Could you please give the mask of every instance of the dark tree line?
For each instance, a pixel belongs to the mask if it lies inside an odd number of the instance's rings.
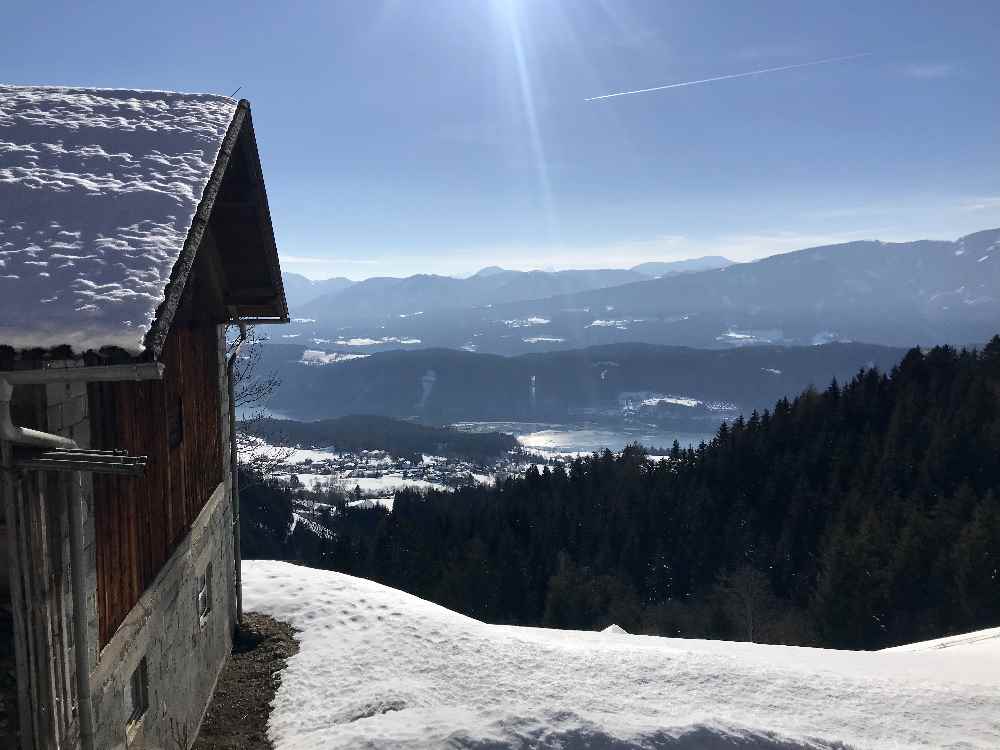
[[[575,461],[568,470],[536,471],[493,487],[466,487],[454,493],[398,493],[393,510],[344,508],[328,515],[333,538],[316,541],[306,557],[288,547],[282,554],[378,580],[486,621],[577,628],[600,628],[614,622],[633,632],[863,648],[877,648],[1000,624],[1000,336],[979,351],[939,347],[923,353],[915,348],[888,374],[864,369],[849,382],[777,402],[774,408],[722,426],[711,443],[692,450],[674,446],[667,461],[652,461],[635,445],[617,456],[607,452]]]

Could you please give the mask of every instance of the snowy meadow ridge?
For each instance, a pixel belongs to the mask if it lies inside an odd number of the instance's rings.
[[[300,652],[290,659],[274,702],[268,733],[277,750],[352,748],[670,748],[784,750],[939,748],[995,748],[1000,746],[1000,628],[881,652],[862,652],[493,625],[486,624],[365,579],[273,561],[245,561],[245,607],[287,622],[299,630]]]

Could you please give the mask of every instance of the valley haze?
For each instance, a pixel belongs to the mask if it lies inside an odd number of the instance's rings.
[[[305,283],[301,277],[289,277],[289,288],[296,290],[291,307],[295,320],[280,339],[323,350],[364,353],[393,348],[441,347],[507,355],[615,343],[638,342],[720,349],[756,344],[807,345],[837,341],[854,341],[898,347],[944,343],[958,345],[986,342],[1000,319],[1000,229],[989,229],[948,241],[926,240],[890,244],[874,240],[803,249],[747,263],[730,264],[722,258],[702,258],[693,266],[672,264],[623,270],[521,272],[492,270],[464,279],[426,275],[403,278],[377,278],[351,284],[342,279]]]

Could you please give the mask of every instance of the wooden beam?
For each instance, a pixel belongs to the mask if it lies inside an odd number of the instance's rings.
[[[214,205],[215,210],[223,209],[252,210],[256,211],[257,207],[256,201],[252,200],[226,200],[222,201],[217,201]]]
[[[140,477],[144,475],[147,460],[146,456],[129,456],[123,451],[95,451],[78,449],[66,450],[36,450],[15,450],[13,457],[13,467],[26,470],[71,472],[84,471],[99,474],[113,474]]]
[[[197,307],[201,313],[206,314],[208,320],[219,322],[226,319],[225,302],[227,293],[226,286],[226,277],[223,269],[219,250],[213,229],[214,220],[206,231],[202,246],[199,251],[195,269],[196,279],[212,299],[203,301]]]
[[[259,301],[266,303],[277,300],[277,296],[273,287],[244,287],[231,290],[227,296],[227,305],[230,300],[239,299]]]
[[[163,377],[164,367],[161,363],[136,363],[124,365],[97,366],[50,367],[42,369],[32,369],[0,371],[0,378],[13,385],[47,384],[61,382],[95,382],[159,380]]]
[[[240,135],[240,140],[245,144],[244,151],[249,173],[249,186],[255,194],[259,208],[256,214],[260,233],[267,243],[264,255],[277,295],[277,312],[283,320],[288,320],[289,314],[281,274],[278,253],[274,238],[273,226],[267,196],[252,119],[248,109],[245,128]]]
[[[0,485],[8,535],[9,571],[12,611],[14,623],[13,645],[16,665],[17,711],[21,740],[20,748],[30,750],[34,747],[34,726],[28,652],[28,636],[29,628],[27,620],[26,595],[24,591],[20,547],[22,521],[19,493],[20,487],[10,470],[12,466],[12,447],[8,442],[0,440],[0,467],[6,469],[0,473]]]
[[[126,476],[141,478],[145,471],[145,463],[140,463],[133,461],[123,462],[46,458],[25,459],[16,463],[16,467],[28,470],[43,471],[70,472],[84,471],[93,473]]]

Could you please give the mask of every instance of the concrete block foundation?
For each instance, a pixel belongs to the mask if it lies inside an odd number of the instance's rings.
[[[169,750],[186,750],[193,743],[219,674],[231,650],[234,615],[227,579],[227,567],[232,565],[232,510],[225,483],[220,484],[187,536],[111,640],[102,650],[91,680],[98,749],[151,748]],[[145,672],[147,707],[134,706],[132,678],[138,670]],[[208,584],[207,613],[204,595],[199,605],[199,594],[210,564],[212,573]]]

